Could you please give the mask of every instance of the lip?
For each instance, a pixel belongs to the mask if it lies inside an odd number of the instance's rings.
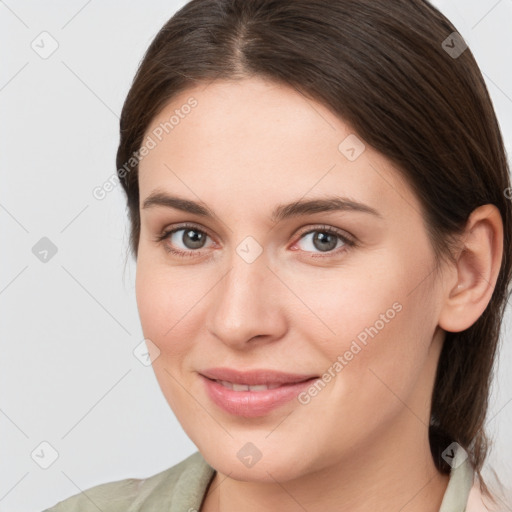
[[[221,380],[239,384],[243,384],[251,386],[260,385],[275,385],[294,384],[308,380],[319,376],[310,374],[299,374],[287,373],[269,369],[257,369],[246,371],[241,371],[225,367],[220,368],[211,368],[198,372],[203,376],[213,380]]]
[[[205,385],[207,394],[212,401],[219,407],[230,414],[247,418],[252,418],[266,415],[275,409],[296,398],[301,391],[309,386],[318,376],[287,374],[270,370],[255,370],[247,372],[241,372],[226,368],[219,368],[201,372],[200,376]],[[235,391],[226,387],[214,379],[222,380],[237,384],[245,384],[250,386],[261,385],[278,385],[278,387],[261,391]]]

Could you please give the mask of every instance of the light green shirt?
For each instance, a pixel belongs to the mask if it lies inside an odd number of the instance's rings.
[[[204,459],[198,451],[174,466],[145,479],[126,479],[98,485],[62,501],[44,512],[121,512],[194,512],[199,511],[209,484],[213,478],[215,471]],[[459,464],[462,453],[456,451],[448,485],[439,512],[464,512],[473,480],[473,472],[467,460]]]

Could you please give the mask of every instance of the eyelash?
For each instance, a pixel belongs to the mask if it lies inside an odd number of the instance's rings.
[[[322,258],[331,257],[349,249],[357,245],[354,239],[350,238],[346,235],[331,226],[319,225],[298,234],[300,235],[297,241],[301,240],[304,236],[316,232],[326,233],[338,237],[345,245],[334,250],[325,252],[325,254],[319,254],[315,253],[309,257],[316,258]],[[175,249],[165,242],[171,235],[178,231],[189,229],[205,235],[210,236],[207,232],[193,224],[186,223],[170,230],[164,231],[153,240],[158,243],[163,243],[164,248],[167,252],[180,257],[199,257],[201,250],[192,250],[184,251],[177,249]]]

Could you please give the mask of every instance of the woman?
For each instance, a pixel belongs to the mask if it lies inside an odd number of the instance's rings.
[[[149,47],[123,106],[117,172],[126,193],[131,224],[131,246],[137,262],[136,294],[141,322],[156,376],[166,400],[199,451],[177,465],[145,480],[129,479],[100,485],[56,505],[51,511],[199,510],[206,512],[281,510],[334,511],[400,510],[407,512],[485,510],[491,496],[480,474],[488,449],[484,427],[491,373],[510,281],[511,212],[508,168],[500,130],[481,74],[470,50],[451,23],[425,0],[250,0],[192,0],[169,20]]]

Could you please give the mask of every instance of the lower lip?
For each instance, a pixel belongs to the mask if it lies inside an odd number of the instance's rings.
[[[262,416],[281,406],[297,397],[299,393],[312,384],[318,378],[315,378],[295,384],[284,385],[277,388],[261,391],[234,391],[213,380],[207,378],[201,375],[201,377],[205,383],[207,392],[210,398],[214,403],[225,411],[231,414],[248,418]]]

